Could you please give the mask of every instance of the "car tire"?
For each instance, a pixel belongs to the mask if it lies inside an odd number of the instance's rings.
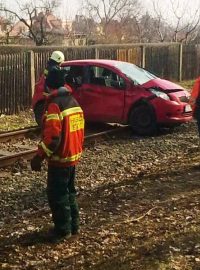
[[[136,107],[132,109],[130,116],[130,124],[134,132],[135,132],[139,135],[148,135],[146,136],[155,135],[156,133],[158,128],[157,124],[156,117],[155,113],[153,109],[150,105],[146,104],[141,104]]]

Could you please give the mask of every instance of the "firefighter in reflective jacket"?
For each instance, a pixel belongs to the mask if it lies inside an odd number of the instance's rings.
[[[41,76],[37,82],[35,86],[35,88],[32,100],[32,107],[35,115],[35,119],[38,125],[41,126],[42,115],[43,115],[45,103],[45,97],[49,91],[49,88],[52,87],[53,89],[58,88],[59,83],[60,85],[59,79],[57,75],[57,73],[63,73],[64,71],[65,70],[61,70],[60,66],[64,61],[64,54],[60,51],[54,51],[51,55],[48,61],[47,66],[44,70],[43,74]]]
[[[198,77],[195,81],[194,86],[193,86],[190,98],[190,100],[189,102],[192,107],[193,111],[193,116],[196,120],[197,122],[198,132],[200,137],[200,77]]]
[[[75,179],[75,165],[79,162],[82,152],[84,137],[84,118],[82,109],[66,87],[61,87],[52,91],[47,98],[45,107],[46,111],[43,117],[42,132],[42,139],[38,146],[38,151],[36,156],[31,161],[32,170],[39,171],[41,170],[41,164],[44,158],[48,160],[47,196],[50,208],[52,212],[52,217],[54,224],[54,228],[49,235],[53,238],[59,239],[65,237],[69,237],[73,234],[77,234],[79,230],[79,212],[76,200],[76,192],[74,183]]]

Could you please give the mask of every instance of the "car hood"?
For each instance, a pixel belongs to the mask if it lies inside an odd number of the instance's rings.
[[[157,88],[164,91],[168,92],[175,91],[180,91],[185,90],[184,88],[179,85],[164,79],[157,78],[152,80],[151,80],[144,84],[142,86],[146,88]]]

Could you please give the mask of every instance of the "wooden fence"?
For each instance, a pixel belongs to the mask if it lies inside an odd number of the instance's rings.
[[[31,61],[30,53],[11,53],[9,54],[0,54],[0,113],[9,114],[13,114],[30,107],[30,103],[32,95],[31,78],[31,74],[30,70],[31,64],[30,59]]]
[[[32,95],[34,90],[35,81],[38,79],[46,64],[52,51],[57,50],[63,51],[66,60],[79,59],[113,59],[125,61],[133,63],[145,68],[160,77],[176,81],[195,79],[200,73],[200,45],[187,45],[167,43],[169,44],[160,43],[162,44],[140,44],[92,46],[86,47],[46,47],[0,46],[0,114],[13,114],[25,109],[30,108]]]

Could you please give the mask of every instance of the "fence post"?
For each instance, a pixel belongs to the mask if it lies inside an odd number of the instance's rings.
[[[34,53],[35,52],[31,51],[26,52],[28,53],[28,57],[29,61],[28,60],[29,64],[29,68],[28,66],[29,69],[30,83],[31,92],[31,96],[33,96],[34,92],[35,84],[35,72],[34,57]]]
[[[99,49],[97,48],[95,48],[95,59],[99,59]]]
[[[179,59],[179,65],[178,76],[178,80],[181,81],[182,81],[182,75],[183,61],[183,47],[182,43],[180,44],[179,45],[179,57],[178,55]]]
[[[145,68],[145,63],[146,65],[145,61],[146,53],[146,49],[144,45],[142,45],[141,48],[141,67],[144,68]]]

